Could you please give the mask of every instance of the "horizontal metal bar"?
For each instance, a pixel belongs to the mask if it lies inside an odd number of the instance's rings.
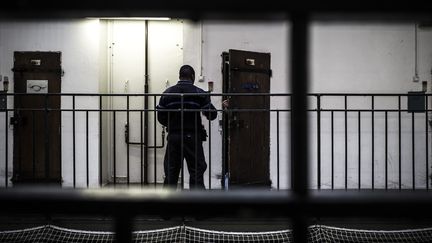
[[[94,96],[95,97],[103,96],[124,97],[139,96],[137,97],[170,96],[186,96],[184,97],[193,96],[292,96],[288,93],[209,93],[205,93],[129,93],[125,94],[111,93],[112,94],[102,93],[46,93],[42,94],[34,93],[4,93],[8,96],[65,96],[90,97]]]
[[[160,148],[164,148],[165,146],[165,129],[164,127],[161,133],[161,137],[162,143],[161,145],[146,145],[146,143],[142,142],[130,142],[129,135],[130,133],[129,126],[127,123],[125,126],[125,132],[124,130],[125,136],[125,143],[129,145],[143,145],[144,148],[153,148],[155,149]],[[155,138],[155,142],[156,144],[156,140]]]
[[[1,93],[8,96],[71,96],[75,96],[79,97],[86,96],[112,96],[119,97],[142,96],[146,97],[161,96],[292,96],[292,93],[186,93],[145,93],[131,93],[125,94],[113,93],[107,94],[109,93],[48,93],[44,94],[30,93]],[[372,96],[381,97],[392,97],[424,96],[432,96],[432,93],[308,93],[307,96],[342,96],[340,97],[349,96],[363,96],[368,97]]]
[[[148,109],[105,109],[101,110],[97,109],[70,109],[32,108],[14,108],[16,109],[11,109],[1,110],[4,111],[56,111],[73,112],[71,111],[80,112],[127,112],[156,112],[160,110]],[[214,112],[291,112],[293,109],[215,109]],[[349,110],[341,109],[308,109],[307,112],[333,112],[331,111],[338,112],[371,112],[371,109],[347,109]],[[374,109],[375,112],[411,112],[411,110],[405,109]],[[183,111],[190,112],[208,112],[208,109],[183,109]],[[163,109],[164,112],[177,112],[181,111],[181,109]],[[429,109],[416,112],[417,113],[432,112],[432,109]]]
[[[171,216],[185,215],[228,216],[238,215],[239,212],[249,212],[253,215],[270,215],[278,217],[287,217],[299,215],[312,216],[330,216],[335,217],[358,216],[386,216],[393,217],[396,211],[398,216],[422,217],[432,216],[432,212],[429,208],[432,203],[432,194],[425,191],[389,191],[385,192],[373,191],[345,191],[331,190],[310,191],[309,198],[299,197],[287,191],[247,190],[223,191],[216,190],[212,191],[190,191],[127,189],[64,189],[24,187],[23,188],[5,189],[0,190],[0,213],[46,212],[58,213],[112,214],[126,212],[136,215],[144,214],[149,215],[162,215],[167,214]]]
[[[333,111],[338,112],[346,112],[344,111],[351,112],[371,112],[372,110],[372,109],[346,109],[348,110],[342,109],[320,109],[320,111],[329,112]],[[373,109],[374,110],[372,111],[381,112],[400,112],[398,111],[405,112],[412,112],[411,110],[405,109]],[[415,111],[415,113],[424,113],[425,111],[429,112],[432,111],[432,110],[417,110],[419,111]],[[314,109],[312,110],[307,110],[310,111],[318,111]]]

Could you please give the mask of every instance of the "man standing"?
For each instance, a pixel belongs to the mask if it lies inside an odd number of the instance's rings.
[[[183,65],[179,71],[179,80],[177,84],[165,90],[164,94],[159,101],[157,117],[158,121],[168,129],[167,146],[164,161],[164,171],[165,175],[164,186],[176,188],[178,179],[182,164],[185,158],[190,176],[190,188],[205,189],[203,176],[207,166],[202,146],[202,142],[206,140],[207,134],[203,126],[200,111],[208,120],[214,120],[217,116],[217,112],[208,95],[197,95],[207,93],[194,85],[195,75],[194,69],[188,65]]]

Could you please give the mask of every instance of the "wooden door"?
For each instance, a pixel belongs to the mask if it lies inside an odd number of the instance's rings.
[[[14,132],[13,183],[34,183],[38,182],[51,183],[61,183],[61,131],[60,126],[61,122],[60,105],[60,95],[48,95],[49,93],[61,93],[61,52],[14,52],[14,87],[15,93],[23,94],[14,96],[14,104],[16,111],[13,118]]]
[[[229,108],[235,110],[224,114],[224,144],[223,148],[224,152],[224,175],[229,175],[229,185],[234,186],[268,186],[271,184],[270,179],[269,156],[270,152],[270,130],[269,126],[270,122],[269,110],[270,106],[270,97],[266,95],[261,96],[233,96],[229,97]],[[224,85],[223,89],[224,93],[231,93],[268,94],[270,90],[270,78],[271,74],[270,65],[270,54],[236,50],[231,50],[223,55],[223,73]],[[249,111],[235,111],[242,109],[249,110]],[[258,109],[261,111],[251,111],[253,109]]]

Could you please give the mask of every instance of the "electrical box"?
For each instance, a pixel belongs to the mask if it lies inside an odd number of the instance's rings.
[[[408,106],[408,112],[412,113],[414,112],[418,113],[418,112],[422,113],[425,112],[425,107],[426,101],[425,96],[425,92],[421,91],[416,91],[418,92],[408,92],[408,103],[407,108]]]

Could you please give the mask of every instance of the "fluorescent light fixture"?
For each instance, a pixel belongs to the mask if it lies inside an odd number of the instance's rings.
[[[89,17],[87,18],[94,19],[111,20],[127,20],[131,21],[131,20],[135,21],[142,20],[150,20],[163,21],[167,21],[172,19],[168,17]]]

